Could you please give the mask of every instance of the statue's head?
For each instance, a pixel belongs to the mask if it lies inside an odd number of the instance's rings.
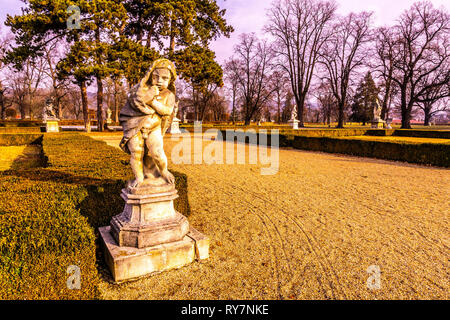
[[[150,76],[148,82],[155,86],[159,87],[160,90],[167,88],[175,94],[175,81],[177,76],[174,64],[170,60],[162,58],[163,59],[158,59],[154,61],[150,70]]]

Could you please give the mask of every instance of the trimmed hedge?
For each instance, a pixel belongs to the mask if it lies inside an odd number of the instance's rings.
[[[395,136],[410,137],[429,138],[450,139],[450,131],[446,130],[438,131],[440,130],[422,130],[400,129],[396,129],[398,130],[394,130],[393,135]]]
[[[298,149],[334,153],[348,154],[350,155],[408,162],[413,163],[446,167],[450,167],[450,145],[446,144],[430,143],[410,143],[402,141],[396,142],[390,142],[340,138],[338,137],[314,137],[295,135],[279,134],[279,147],[292,147]],[[239,136],[238,141],[244,141],[245,143],[260,142],[262,133],[247,133],[235,131]],[[230,130],[222,130],[220,133],[223,139],[227,139]],[[271,134],[266,137],[268,145],[271,145]]]
[[[292,143],[292,147],[299,149],[332,153],[338,153],[358,156],[375,158],[413,163],[446,167],[450,167],[450,145],[425,143],[421,144],[413,144],[402,142],[389,142],[349,139],[330,138],[324,137],[320,138],[302,137],[296,136]]]
[[[14,134],[10,133],[4,134],[6,133],[0,133],[0,146],[16,146],[21,145],[36,144],[40,144],[42,141],[43,135],[41,134],[30,134],[22,133]]]
[[[42,124],[42,120],[0,120],[0,127],[38,127]]]
[[[5,133],[37,133],[41,132],[41,131],[40,127],[0,127],[0,134]]]
[[[0,203],[0,299],[81,299],[98,298],[98,277],[95,260],[95,237],[92,229],[88,224],[86,218],[81,216],[73,203],[67,195],[68,186],[60,185],[47,181],[35,181],[37,176],[45,177],[45,172],[8,172],[0,174],[0,192],[2,199],[9,199]],[[68,290],[66,283],[68,278],[67,269],[71,265],[78,265],[81,270],[81,290]]]
[[[0,172],[0,197],[8,201],[0,201],[0,299],[99,299],[99,284],[98,265],[104,265],[99,245],[97,228],[109,224],[111,217],[121,212],[124,204],[119,191],[124,187],[125,181],[132,177],[129,165],[129,156],[117,149],[78,133],[47,133],[42,140],[43,150],[46,157],[46,168],[18,169]],[[187,198],[187,179],[185,175],[173,171],[180,197],[175,200],[175,208],[184,214],[189,214],[189,204]],[[81,271],[81,290],[68,290],[66,282],[69,276],[66,272],[70,265],[77,265]]]

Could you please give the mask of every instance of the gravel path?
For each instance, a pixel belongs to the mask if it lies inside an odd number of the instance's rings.
[[[261,168],[267,168],[268,164],[175,164],[169,160],[170,169],[188,174],[188,194],[191,207],[190,224],[211,238],[210,258],[205,262],[197,262],[185,267],[120,285],[110,284],[104,277],[101,290],[105,299],[419,299],[449,299],[449,243],[450,171],[446,169],[379,160],[286,149],[279,149],[279,171],[274,175],[261,175]],[[369,289],[366,281],[377,277],[366,270],[374,264],[380,271],[380,289]],[[165,149],[169,159],[177,142],[166,137]],[[97,136],[117,147],[121,137]],[[212,142],[225,150],[236,146],[230,143]],[[253,146],[245,146],[247,154],[260,150]]]

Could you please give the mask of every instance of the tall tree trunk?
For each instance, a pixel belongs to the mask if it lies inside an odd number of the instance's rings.
[[[430,125],[431,115],[431,105],[427,105],[429,104],[427,102],[426,105],[424,107],[424,126],[428,126]]]
[[[118,122],[119,111],[118,104],[118,100],[117,96],[118,88],[117,81],[118,80],[114,79],[114,122]]]
[[[21,116],[21,120],[24,120],[26,115],[26,107],[24,101],[21,101],[19,104],[19,111]]]
[[[300,96],[299,99],[296,99],[297,109],[297,117],[299,121],[298,126],[300,127],[304,127],[304,110],[305,98],[302,96]]]
[[[402,115],[401,124],[401,129],[411,129],[410,120],[410,113],[408,109],[406,108],[402,108],[401,117]]]
[[[98,75],[97,78],[97,131],[101,132],[104,131],[104,127],[103,112],[102,113],[103,107],[103,85],[102,80]]]
[[[175,50],[175,33],[174,31],[175,21],[172,17],[171,24],[170,29],[171,27],[170,36],[170,42],[169,55],[169,59],[173,59],[173,55]]]
[[[337,128],[344,128],[344,104],[343,102],[339,102],[338,105],[338,123]]]
[[[1,82],[0,85],[0,106],[1,120],[5,120],[6,118],[6,108],[5,104],[4,93],[5,89],[3,89]]]
[[[234,89],[233,88],[232,99],[232,123],[234,126],[235,122],[235,113],[236,109],[235,107],[236,93]]]
[[[280,124],[281,122],[281,98],[279,94],[278,93],[277,100],[277,123]]]
[[[331,124],[331,104],[329,103],[327,107],[327,113],[326,117],[327,125],[330,126]]]
[[[430,125],[430,121],[431,117],[429,114],[425,114],[424,125],[424,126],[428,126]]]
[[[86,132],[91,132],[90,119],[88,108],[88,102],[86,85],[87,84],[83,81],[79,83],[82,105],[82,107],[84,124]]]
[[[54,81],[53,83],[53,100],[56,105],[57,114],[57,118],[60,119],[62,119],[62,106],[60,102],[60,100],[55,83]]]
[[[407,92],[406,87],[402,87],[400,88],[401,92],[401,118],[402,116],[401,123],[401,129],[411,129],[410,121],[411,113],[406,102],[406,98]]]
[[[380,116],[382,120],[386,120],[387,118],[387,112],[389,99],[390,93],[390,88],[391,84],[389,83],[392,81],[390,81],[386,83],[386,86],[385,95],[382,102],[382,107],[381,114]]]

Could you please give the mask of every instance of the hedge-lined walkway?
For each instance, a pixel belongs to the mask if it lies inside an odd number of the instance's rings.
[[[260,175],[260,169],[269,165],[170,164],[171,169],[188,174],[188,192],[191,209],[189,220],[192,225],[211,237],[210,259],[203,263],[195,263],[183,268],[121,285],[113,285],[104,280],[101,287],[103,297],[109,299],[380,299],[449,298],[448,270],[449,240],[450,170],[441,168],[428,167],[371,159],[286,149],[280,149],[279,154],[279,172],[275,175]],[[371,264],[379,266],[381,273],[381,290],[368,290],[366,283],[370,275],[366,271]],[[165,148],[169,159],[176,142],[166,137]],[[105,137],[109,144],[117,146],[121,137]],[[232,144],[224,143],[224,147],[231,148]]]

